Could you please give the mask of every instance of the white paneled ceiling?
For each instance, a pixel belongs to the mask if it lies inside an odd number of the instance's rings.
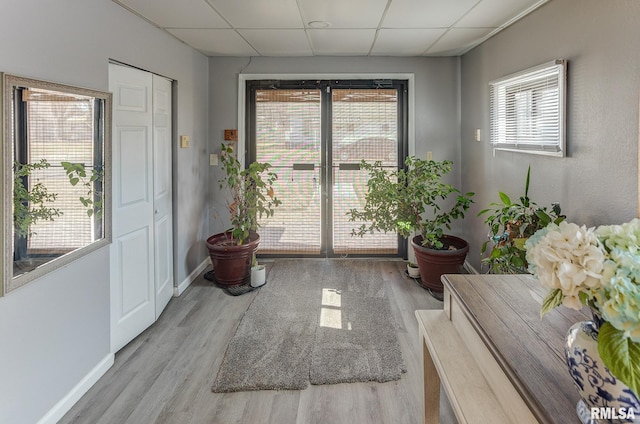
[[[142,17],[208,56],[311,56],[315,55],[384,56],[456,56],[464,53],[523,16],[550,0],[240,0],[113,0],[118,4]]]

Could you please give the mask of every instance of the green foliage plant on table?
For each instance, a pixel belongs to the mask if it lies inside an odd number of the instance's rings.
[[[235,244],[242,245],[249,237],[251,232],[256,232],[260,225],[258,220],[264,216],[268,218],[273,216],[276,208],[282,203],[275,195],[273,186],[278,177],[276,173],[268,170],[272,167],[269,163],[252,162],[245,170],[235,155],[233,145],[227,145],[223,143],[221,153],[221,164],[226,173],[226,177],[219,180],[220,189],[227,189],[233,194],[227,205],[232,227],[230,231]]]
[[[471,206],[473,193],[463,193],[453,186],[442,181],[442,177],[451,171],[452,161],[437,161],[420,159],[414,156],[408,156],[405,161],[405,168],[392,170],[382,166],[381,162],[368,163],[362,160],[360,167],[369,173],[368,189],[362,209],[351,209],[347,214],[350,221],[365,221],[358,228],[352,230],[352,235],[362,236],[368,233],[379,232],[397,232],[405,238],[416,232],[422,236],[422,246],[438,250],[446,249],[441,240],[445,228],[450,230],[452,221],[464,217],[464,212]],[[452,196],[456,198],[452,206],[444,209],[441,204]]]
[[[530,166],[527,172],[524,195],[519,197],[519,201],[514,201],[505,193],[499,191],[500,203],[491,203],[490,207],[479,212],[478,216],[486,215],[485,223],[489,228],[488,240],[483,243],[481,248],[482,264],[487,266],[489,273],[500,274],[520,274],[527,273],[526,251],[524,246],[527,239],[537,231],[552,223],[557,224],[565,219],[559,204],[554,204],[549,208],[539,206],[529,198],[530,172]],[[488,256],[484,256],[491,242],[491,249]]]
[[[549,290],[541,308],[541,316],[560,305],[579,310],[585,305],[589,305],[602,322],[597,340],[598,352],[606,367],[635,393],[640,395],[640,220],[636,219],[620,225],[604,225],[594,229],[564,221],[557,224],[551,224],[535,233],[525,244],[530,272],[537,277],[541,285]]]
[[[56,200],[57,194],[49,192],[46,186],[38,180],[31,182],[30,187],[24,183],[26,179],[31,178],[31,174],[35,171],[47,169],[51,166],[45,158],[38,162],[23,164],[14,161],[13,170],[14,183],[13,190],[13,218],[15,235],[19,237],[27,237],[35,234],[30,228],[39,221],[52,221],[63,213],[59,209],[48,206]]]
[[[86,188],[86,196],[80,196],[79,199],[83,206],[87,208],[87,216],[92,217],[95,213],[98,218],[102,216],[103,197],[99,195],[97,200],[94,195],[94,188],[96,183],[102,181],[103,173],[93,168],[89,178],[83,163],[61,162],[61,165],[64,169],[71,185],[75,187],[80,184]]]

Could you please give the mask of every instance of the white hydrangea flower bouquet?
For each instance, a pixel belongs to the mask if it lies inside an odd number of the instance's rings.
[[[590,228],[567,222],[551,224],[535,233],[525,244],[530,272],[536,276],[541,284],[550,290],[542,305],[541,316],[560,305],[579,310],[584,305],[589,305],[601,315],[603,322],[599,330],[598,341],[598,351],[604,363],[611,372],[636,393],[640,395],[640,220],[635,219],[627,223]]]

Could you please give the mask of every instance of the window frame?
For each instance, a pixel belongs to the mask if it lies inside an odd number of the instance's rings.
[[[0,103],[2,107],[2,119],[0,119],[0,137],[2,137],[2,148],[3,158],[0,162],[0,184],[3,194],[2,205],[0,209],[0,220],[2,227],[2,233],[0,247],[2,251],[2,260],[0,260],[0,276],[3,280],[0,284],[0,297],[11,291],[47,274],[111,243],[111,118],[112,94],[108,92],[66,85],[0,73]],[[103,161],[102,193],[103,229],[102,237],[47,262],[23,274],[14,276],[13,267],[14,238],[13,217],[13,178],[14,139],[12,131],[15,125],[14,118],[11,114],[14,90],[18,87],[24,87],[55,91],[91,97],[102,104],[99,112],[101,116],[99,128],[95,128],[94,138],[101,136],[103,144],[98,152],[94,147],[94,155],[102,155]]]
[[[566,157],[566,87],[567,61],[563,59],[558,59],[499,78],[489,82],[489,101],[490,141],[494,151],[499,150],[559,157]],[[557,92],[557,102],[553,101],[553,107],[544,108],[538,106],[545,102],[542,98],[545,94],[541,86],[530,83],[550,78],[558,85],[553,88],[554,98]],[[552,121],[544,120],[547,124],[551,122],[555,136],[551,141],[542,137],[543,130],[536,128],[540,123],[543,111],[550,111],[554,114]],[[529,128],[523,132],[522,136],[508,134],[508,132],[520,132],[517,128],[523,125]],[[517,103],[526,103],[522,108]],[[526,101],[522,101],[523,96]]]

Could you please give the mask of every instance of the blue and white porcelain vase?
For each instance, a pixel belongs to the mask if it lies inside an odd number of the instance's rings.
[[[570,374],[582,400],[577,406],[578,415],[584,424],[607,424],[640,423],[640,402],[636,394],[610,372],[604,364],[599,355],[597,345],[599,325],[591,321],[583,321],[575,324],[569,329],[566,340],[565,353]],[[592,412],[592,408],[599,408]]]

